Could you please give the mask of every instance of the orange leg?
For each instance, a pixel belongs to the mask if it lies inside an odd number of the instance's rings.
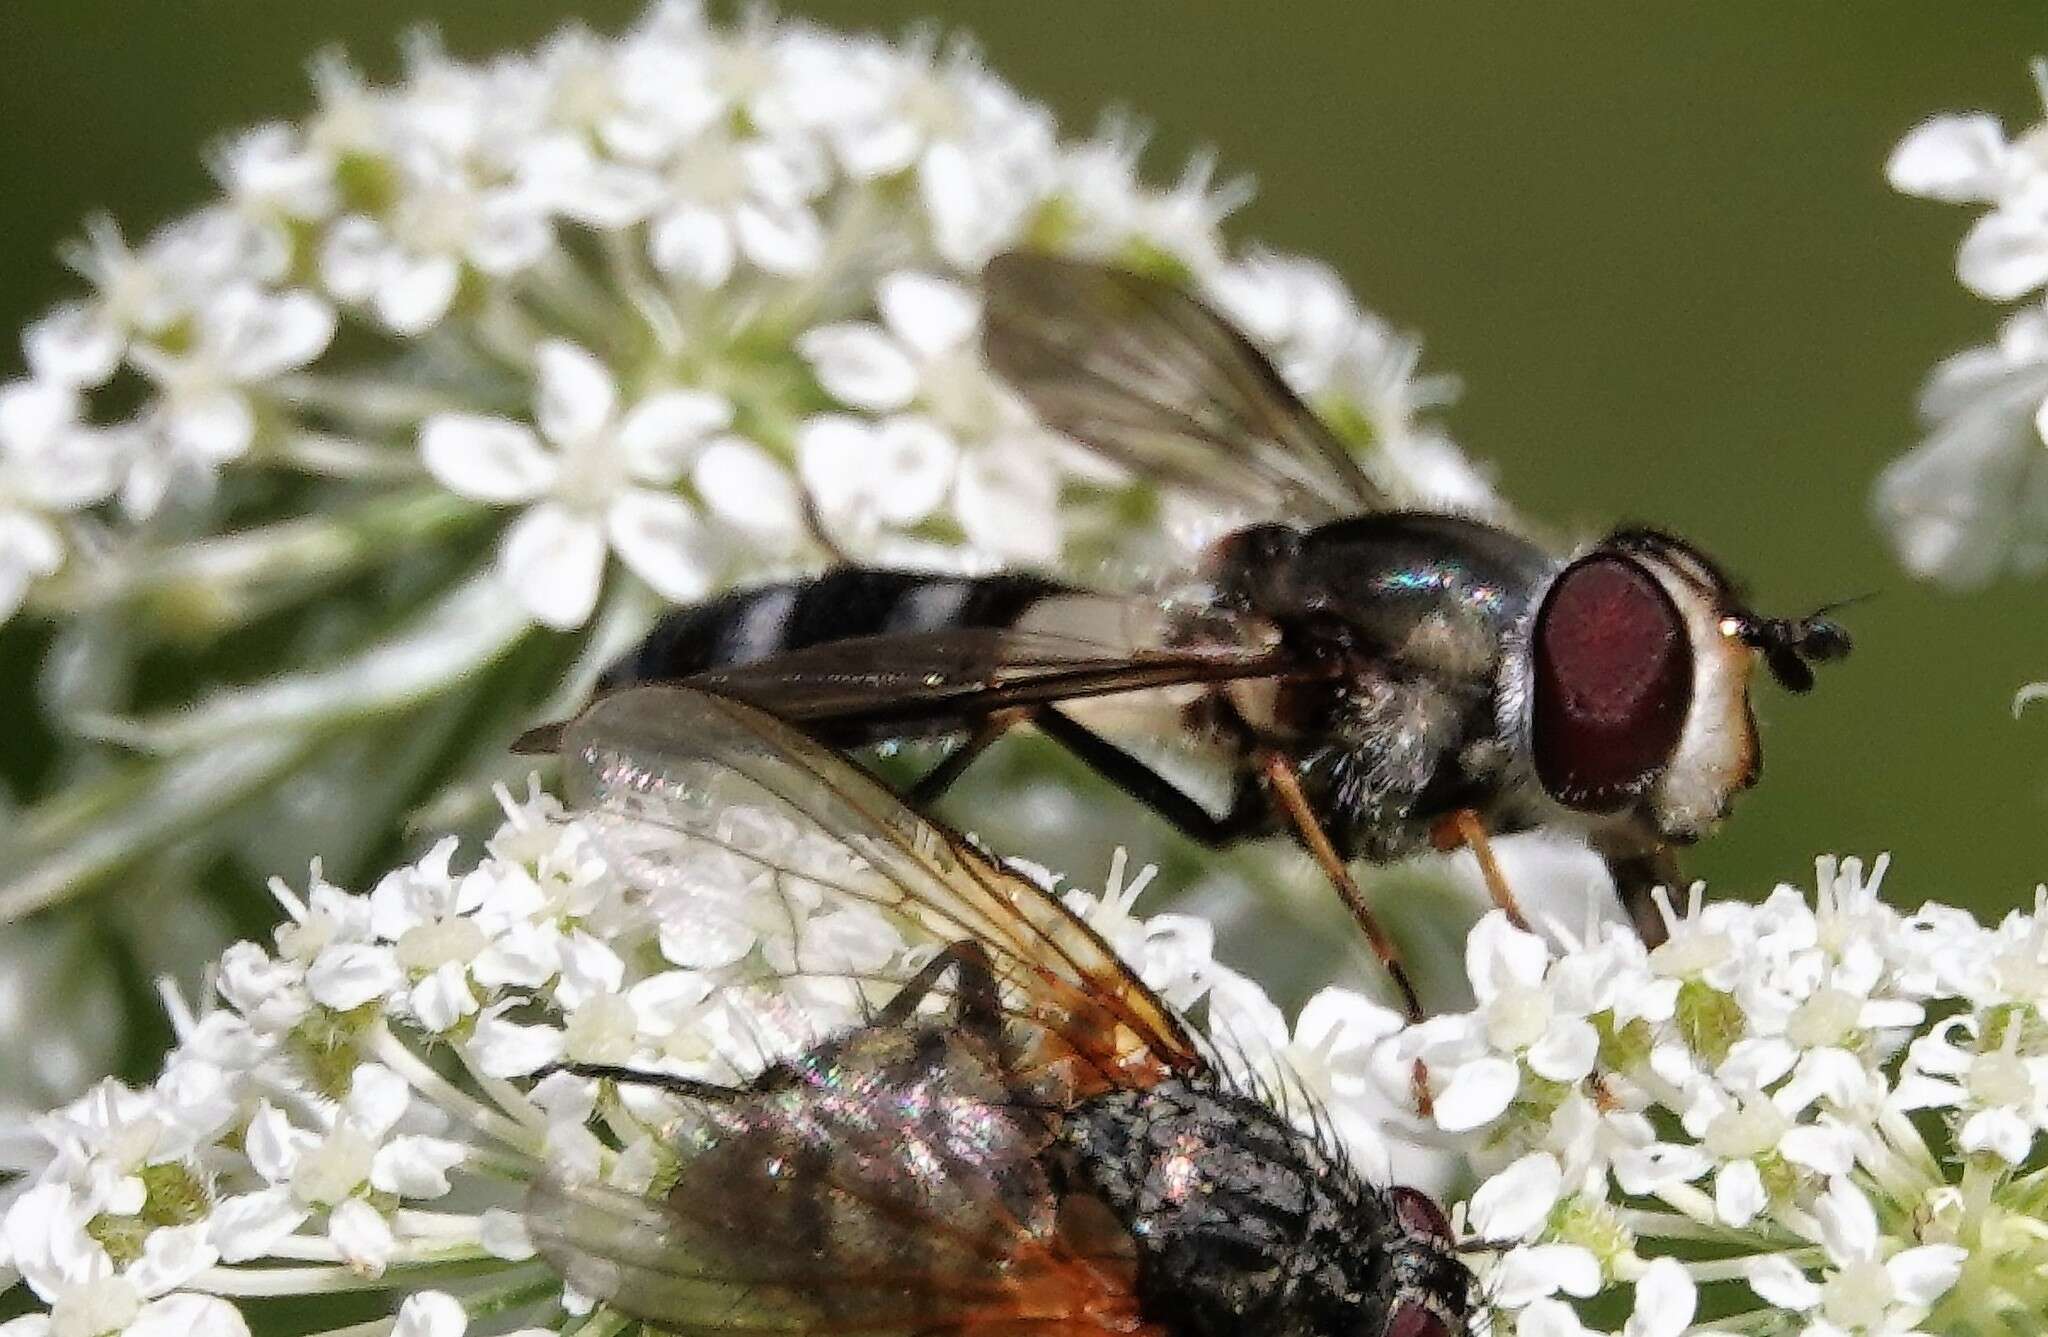
[[[1260,765],[1272,796],[1294,827],[1302,843],[1319,864],[1365,936],[1369,946],[1399,990],[1410,1022],[1420,1022],[1425,1014],[1396,946],[1372,913],[1361,891],[1311,808],[1290,761],[1276,752],[1261,755]]]
[[[1529,925],[1491,849],[1490,842],[1478,814],[1472,809],[1461,809],[1441,819],[1432,833],[1432,842],[1440,850],[1453,850],[1462,845],[1473,850],[1492,901],[1505,912],[1515,928],[1527,930]]]
[[[1276,752],[1260,756],[1259,765],[1274,799],[1294,827],[1300,840],[1319,864],[1400,993],[1410,1024],[1424,1020],[1422,1005],[1397,948],[1373,914],[1362,893],[1315,814],[1288,759]],[[1415,1108],[1423,1118],[1434,1117],[1433,1095],[1427,1065],[1419,1058],[1413,1061],[1410,1082]]]

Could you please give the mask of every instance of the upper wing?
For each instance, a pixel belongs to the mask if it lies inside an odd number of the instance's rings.
[[[704,902],[706,896],[751,934],[765,964],[783,980],[887,986],[890,965],[869,961],[891,937],[912,950],[970,940],[981,943],[1002,986],[1004,1008],[1041,1064],[1059,1067],[1074,1091],[1146,1085],[1171,1073],[1199,1072],[1205,1064],[1185,1027],[1098,935],[1050,894],[911,810],[867,772],[784,724],[738,702],[683,688],[641,687],[602,698],[565,730],[564,788],[572,804],[588,810],[613,867],[641,890]],[[862,915],[878,919],[889,932],[861,934]]]
[[[1247,644],[1147,650],[1103,644],[1076,636],[1000,628],[962,628],[930,632],[892,633],[833,642],[695,676],[687,684],[746,702],[841,744],[954,730],[999,710],[1179,686],[1264,677],[1296,677],[1322,671],[1281,650]]]
[[[1270,362],[1232,325],[1193,297],[1158,279],[1103,265],[1026,252],[996,256],[985,268],[984,352],[993,368],[1019,391],[1045,423],[1148,477],[1222,496],[1262,518],[1320,521],[1387,507],[1388,501],[1348,450],[1290,389]]]

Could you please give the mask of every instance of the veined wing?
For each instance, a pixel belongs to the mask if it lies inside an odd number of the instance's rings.
[[[1090,928],[1044,890],[913,811],[865,771],[785,724],[745,704],[687,688],[640,687],[602,698],[565,730],[564,785],[572,805],[588,811],[614,867],[630,882],[648,891],[695,894],[711,883],[725,902],[754,900],[754,922],[773,925],[773,968],[786,980],[845,981],[855,973],[838,941],[806,934],[823,910],[847,910],[877,916],[910,945],[978,942],[989,956],[1010,1019],[1029,1032],[1040,1062],[1065,1068],[1074,1091],[1149,1084],[1171,1073],[1199,1072],[1205,1064],[1182,1022]]]
[[[1387,507],[1388,501],[1343,443],[1302,403],[1266,357],[1235,327],[1200,301],[1163,280],[1108,266],[1025,251],[996,256],[985,268],[984,350],[991,366],[1021,394],[1045,423],[1147,477],[1202,491],[1245,508],[1256,518],[1291,519],[1314,523]]]

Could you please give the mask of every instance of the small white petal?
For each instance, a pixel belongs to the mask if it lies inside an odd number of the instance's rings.
[[[154,1300],[142,1307],[136,1318],[123,1329],[121,1337],[249,1337],[249,1329],[240,1311],[230,1302],[215,1296],[181,1292]]]
[[[708,445],[692,470],[692,484],[711,512],[729,524],[752,534],[757,540],[780,551],[803,530],[802,500],[794,480],[783,466],[756,445],[735,437],[728,437]]]
[[[590,442],[611,422],[617,405],[617,387],[609,367],[585,349],[568,341],[552,340],[542,344],[536,354],[537,397],[535,414],[542,433],[549,441],[566,448]]]
[[[23,333],[24,356],[36,377],[74,386],[88,387],[102,385],[118,367],[125,343],[121,332],[90,303],[77,302],[61,304],[30,325]]]
[[[328,1237],[350,1267],[369,1275],[380,1275],[396,1248],[396,1241],[389,1223],[381,1213],[360,1198],[349,1198],[333,1208],[328,1217]]]
[[[1715,1197],[1716,1217],[1724,1225],[1738,1229],[1745,1227],[1768,1205],[1768,1196],[1755,1163],[1749,1159],[1740,1159],[1723,1166],[1715,1177]]]
[[[558,478],[559,464],[529,427],[504,418],[449,413],[429,419],[420,433],[422,462],[438,481],[460,495],[500,504],[530,501],[544,494]]]
[[[306,979],[308,992],[315,1002],[337,1011],[349,1011],[387,995],[404,984],[404,978],[389,950],[368,944],[342,944],[323,950],[308,969]]]
[[[1434,1100],[1435,1120],[1440,1128],[1450,1132],[1470,1131],[1491,1122],[1507,1109],[1520,1086],[1519,1071],[1515,1062],[1498,1058],[1483,1058],[1459,1065]]]
[[[446,315],[460,286],[461,266],[453,257],[440,255],[412,258],[393,251],[383,254],[371,299],[378,318],[395,333],[408,336],[420,335],[435,325]]]
[[[462,963],[450,961],[438,967],[413,987],[406,1000],[413,1015],[424,1029],[435,1034],[445,1033],[478,1010],[481,1004],[471,987],[467,970]]]
[[[753,263],[769,273],[784,277],[800,276],[816,268],[824,251],[824,232],[809,207],[771,208],[743,204],[733,214],[741,250]]]
[[[627,565],[645,582],[668,600],[680,603],[697,599],[710,589],[716,568],[716,555],[704,523],[682,498],[633,488],[614,500],[607,514],[607,531],[611,545]]]
[[[2003,131],[1996,117],[1982,114],[1936,116],[1916,128],[1895,148],[1886,166],[1886,177],[1895,190],[1909,194],[1956,203],[1994,200],[2002,183],[2008,149]]]
[[[1559,1199],[1563,1185],[1563,1171],[1556,1158],[1545,1152],[1528,1153],[1482,1184],[1470,1200],[1469,1225],[1478,1237],[1496,1242],[1522,1239],[1542,1225]]]
[[[226,370],[237,380],[245,382],[260,380],[305,366],[320,354],[331,341],[337,325],[337,315],[329,303],[309,292],[293,291],[268,298],[251,308],[235,333],[232,346],[225,351]]]
[[[681,478],[707,436],[731,424],[731,405],[720,395],[699,391],[678,390],[655,393],[639,401],[621,420],[616,440],[634,477],[643,483],[667,486]]]
[[[1779,1142],[1779,1150],[1788,1161],[1807,1169],[1829,1176],[1848,1174],[1854,1163],[1854,1142],[1846,1130],[1836,1125],[1804,1125],[1788,1130]]]
[[[1515,1328],[1516,1337],[1592,1337],[1571,1306],[1561,1301],[1550,1299],[1539,1299],[1516,1315]]]
[[[708,290],[722,286],[732,272],[736,257],[736,244],[729,225],[716,213],[705,208],[681,207],[657,221],[649,233],[650,259],[664,273]]]
[[[573,630],[587,621],[596,603],[602,580],[606,549],[604,532],[597,522],[554,503],[543,503],[528,510],[507,530],[501,543],[497,569],[507,588],[538,621],[557,630]]]
[[[437,1291],[421,1291],[407,1297],[401,1306],[391,1337],[463,1337],[467,1327],[468,1317],[462,1306],[453,1296]]]
[[[893,525],[912,525],[930,515],[944,500],[955,479],[960,453],[952,437],[930,419],[920,416],[898,416],[884,421],[874,433],[870,463],[873,499],[878,516]]]
[[[498,191],[485,200],[478,213],[477,224],[466,240],[465,255],[484,273],[499,277],[514,275],[532,266],[545,254],[553,240],[552,226],[536,202],[507,191]]]
[[[877,286],[877,304],[891,334],[927,359],[964,344],[974,335],[980,320],[980,301],[963,285],[923,273],[908,271],[888,275]]]
[[[1807,1277],[1803,1271],[1782,1255],[1767,1255],[1750,1260],[1745,1267],[1745,1275],[1752,1291],[1767,1303],[1798,1312],[1810,1311],[1818,1306],[1822,1297],[1821,1288]]]
[[[394,1138],[378,1149],[372,1161],[370,1181],[375,1188],[410,1199],[431,1199],[447,1194],[451,1186],[446,1172],[463,1161],[465,1150],[460,1143],[427,1136],[407,1135]]]
[[[164,430],[178,450],[208,464],[217,465],[243,456],[253,441],[256,428],[255,415],[246,397],[236,390],[221,388],[207,392],[180,396],[168,403],[164,418]]]
[[[220,1254],[209,1238],[209,1224],[203,1222],[190,1225],[158,1228],[151,1231],[144,1242],[143,1256],[130,1266],[125,1277],[143,1296],[158,1296],[181,1287],[219,1260]]]
[[[337,297],[348,302],[368,301],[376,288],[381,270],[382,257],[388,242],[382,228],[370,218],[350,216],[337,221],[329,227],[322,242],[319,259],[322,283]]]
[[[879,411],[897,410],[908,405],[919,387],[918,369],[897,343],[875,325],[855,323],[819,326],[798,337],[797,351],[810,362],[821,384],[833,397],[848,405]]]
[[[1901,1300],[1908,1304],[1924,1307],[1933,1305],[1955,1285],[1968,1253],[1961,1247],[1946,1245],[1928,1245],[1906,1249],[1886,1261],[1886,1271]]]
[[[1562,1291],[1578,1297],[1590,1297],[1602,1288],[1601,1266],[1591,1251],[1576,1245],[1547,1244],[1511,1249],[1488,1280],[1488,1301],[1503,1309],[1520,1309],[1536,1300]]]
[[[2013,300],[2048,282],[2048,222],[2036,211],[2021,212],[2005,208],[1986,215],[1975,224],[1965,238],[1957,257],[1957,273],[1963,283],[1979,294],[1997,300]]]
[[[477,1022],[469,1046],[480,1071],[489,1076],[507,1078],[528,1076],[563,1056],[563,1035],[559,1029],[547,1026],[526,1026],[508,1022],[487,1014]]]
[[[1556,1020],[1543,1037],[1527,1051],[1526,1058],[1532,1071],[1548,1080],[1564,1082],[1577,1082],[1591,1073],[1597,1057],[1599,1041],[1597,1030],[1589,1023],[1577,1017]]]
[[[1503,911],[1488,912],[1473,928],[1466,939],[1466,970],[1480,1003],[1491,1001],[1501,990],[1514,986],[1541,987],[1551,954],[1547,945],[1537,935],[1515,927]]]
[[[209,1238],[224,1260],[231,1263],[247,1261],[264,1256],[280,1241],[294,1233],[309,1217],[309,1210],[296,1202],[288,1188],[276,1187],[251,1193],[228,1197],[216,1202],[208,1218]]]
[[[2012,1109],[2000,1107],[1977,1111],[1965,1120],[1958,1138],[1959,1147],[1968,1152],[1991,1151],[2014,1166],[2025,1160],[2030,1152],[2034,1139],[2034,1130],[2028,1122]]]
[[[1672,1258],[1654,1259],[1635,1284],[1634,1310],[1625,1328],[1625,1337],[1679,1337],[1692,1323],[1697,1307],[1697,1285],[1684,1266]]]
[[[381,1137],[402,1119],[412,1100],[411,1087],[397,1073],[381,1063],[365,1063],[355,1069],[343,1107],[353,1125],[372,1137]]]
[[[1845,1175],[1831,1179],[1828,1188],[1812,1210],[1822,1229],[1822,1242],[1837,1265],[1875,1257],[1879,1238],[1879,1229],[1874,1209],[1865,1195]]]

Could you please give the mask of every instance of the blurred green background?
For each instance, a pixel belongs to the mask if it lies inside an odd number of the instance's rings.
[[[1730,890],[1799,877],[1815,850],[1897,854],[1899,899],[1939,896],[1992,911],[2025,901],[2048,870],[2048,709],[2014,723],[2008,704],[2018,684],[2048,675],[2048,621],[2039,584],[1955,598],[1907,582],[1865,518],[1870,479],[1914,438],[1909,404],[1936,359],[1991,335],[2000,313],[1958,287],[1950,266],[1967,214],[1890,194],[1880,168],[1897,137],[1930,112],[1989,107],[2019,126],[2039,117],[2026,59],[2048,50],[2048,7],[2032,3],[1914,4],[1379,4],[1205,5],[812,0],[786,9],[838,24],[895,31],[926,18],[978,35],[998,71],[1084,133],[1106,109],[1127,107],[1157,126],[1152,166],[1170,176],[1190,148],[1206,144],[1261,185],[1234,231],[1334,262],[1369,306],[1427,338],[1427,368],[1459,372],[1468,387],[1449,424],[1526,512],[1583,532],[1619,519],[1653,520],[1693,535],[1751,580],[1764,606],[1787,611],[1874,589],[1882,596],[1852,613],[1858,655],[1804,702],[1766,691],[1767,782],[1693,865]],[[53,254],[89,211],[105,209],[136,234],[208,193],[200,151],[223,131],[304,108],[306,58],[337,41],[376,73],[395,70],[397,33],[430,22],[464,55],[531,43],[572,15],[610,29],[638,12],[635,0],[590,3],[258,0],[16,0],[0,8],[0,325],[12,329],[74,285]],[[25,687],[30,647],[19,634],[0,643],[0,767],[19,772],[38,764]]]

